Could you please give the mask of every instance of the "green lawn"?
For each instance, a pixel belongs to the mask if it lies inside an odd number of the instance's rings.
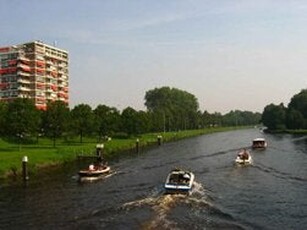
[[[94,154],[97,140],[93,138],[84,138],[82,145],[77,138],[68,142],[63,140],[57,140],[56,147],[53,147],[53,143],[51,139],[41,138],[34,144],[21,144],[10,143],[0,139],[0,178],[4,178],[13,173],[20,173],[23,155],[28,157],[28,163],[30,172],[33,172],[39,168],[52,165],[59,165],[63,163],[75,160],[78,154]],[[164,142],[172,141],[194,136],[216,132],[226,131],[236,129],[233,127],[229,127],[225,128],[211,128],[199,130],[194,130],[175,132],[158,133],[146,134],[141,136],[128,139],[113,139],[110,141],[104,143],[104,149],[106,157],[110,157],[114,154],[118,154],[122,151],[135,148],[137,139],[139,139],[139,146],[142,147],[152,144],[157,144],[157,135],[162,135]]]

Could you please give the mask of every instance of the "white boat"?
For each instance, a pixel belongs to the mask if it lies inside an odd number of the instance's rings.
[[[100,179],[106,174],[110,172],[110,167],[106,165],[99,165],[93,166],[95,165],[90,165],[88,169],[84,169],[79,171],[79,177],[81,181],[91,181]]]
[[[263,138],[257,138],[253,140],[252,143],[252,148],[255,149],[265,149],[267,146],[268,145],[266,140]]]
[[[252,162],[252,158],[250,153],[246,150],[243,150],[239,152],[235,160],[236,163],[239,164],[251,164]]]
[[[173,169],[168,175],[164,186],[166,194],[167,193],[189,193],[192,189],[193,184],[195,176],[192,172],[180,169]]]

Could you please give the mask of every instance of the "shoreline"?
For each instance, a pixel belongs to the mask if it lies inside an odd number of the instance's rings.
[[[17,144],[7,144],[7,146],[2,147],[4,141],[1,142],[0,160],[3,161],[9,160],[12,162],[6,164],[0,165],[0,180],[6,180],[11,179],[15,180],[22,177],[21,160],[22,156],[26,154],[29,158],[28,170],[29,170],[30,177],[37,174],[41,171],[47,171],[52,168],[62,167],[65,163],[73,162],[78,160],[78,155],[86,154],[95,156],[95,147],[97,142],[91,139],[91,141],[82,143],[69,142],[56,146],[55,148],[41,144],[31,145],[24,145],[21,147]],[[251,128],[246,126],[242,127],[226,127],[210,128],[198,130],[192,130],[173,132],[159,133],[145,134],[138,137],[134,137],[127,139],[113,139],[104,143],[104,157],[108,160],[130,153],[137,153],[137,148],[140,154],[141,153],[152,147],[158,147],[159,145],[157,138],[159,135],[162,136],[162,145],[165,143],[177,141],[202,135],[205,135],[218,132],[225,132],[235,130]],[[12,152],[8,158],[8,154],[3,153],[3,149],[6,149]],[[138,147],[135,146],[138,139]],[[15,150],[19,147],[19,151]]]

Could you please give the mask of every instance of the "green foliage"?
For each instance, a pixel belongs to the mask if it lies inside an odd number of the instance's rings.
[[[300,128],[302,129],[307,128],[307,89],[305,89],[300,92],[292,97],[288,107],[289,113],[288,111],[287,126],[290,129],[296,129]]]
[[[129,106],[120,113],[116,108],[103,105],[98,105],[94,111],[90,106],[85,104],[81,104],[77,105],[70,111],[66,104],[60,101],[49,102],[46,111],[41,111],[36,109],[32,101],[28,99],[18,99],[11,103],[0,103],[0,126],[2,135],[10,136],[11,140],[20,136],[26,137],[32,140],[35,138],[37,142],[42,135],[52,138],[54,146],[56,145],[56,140],[64,136],[67,140],[78,135],[82,144],[84,138],[96,135],[97,140],[102,140],[106,136],[112,136],[117,133],[124,133],[129,136],[136,136],[144,133],[153,132],[161,132],[178,131],[194,129],[200,129],[206,127],[241,125],[254,125],[258,123],[258,116],[260,115],[245,111],[244,112],[235,110],[225,115],[216,112],[212,114],[205,111],[204,113],[198,110],[199,105],[196,97],[188,92],[174,88],[166,87],[149,90],[145,95],[147,111],[137,111]]]
[[[175,88],[166,87],[162,87],[147,91],[145,97],[145,105],[148,111],[152,113],[153,121],[154,121],[153,126],[155,127],[159,127],[160,131],[169,130],[182,130],[196,128],[198,127],[198,123],[196,123],[198,114],[198,107],[199,107],[197,99],[195,96],[185,91],[180,90]]]
[[[110,136],[114,133],[120,131],[120,113],[117,109],[113,107],[109,107],[105,105],[98,105],[94,111],[95,127],[95,131],[99,134],[97,135],[101,138],[104,136]]]
[[[45,135],[49,137],[53,138],[53,142],[55,147],[56,138],[57,138],[61,137],[64,132],[68,130],[69,112],[70,112],[68,106],[64,102],[60,101],[57,101],[53,102],[49,102],[47,106],[47,110],[43,113],[43,123],[42,127]]]
[[[262,117],[262,121],[264,125],[268,127],[268,129],[273,130],[285,130],[286,126],[285,127],[286,115],[286,109],[283,104],[277,105],[271,104],[267,106],[266,106],[263,112]]]
[[[305,89],[299,93],[295,95],[291,98],[289,105],[288,103],[288,108],[284,107],[282,103],[279,106],[272,104],[266,106],[263,112],[262,117],[263,124],[267,126],[271,131],[284,131],[286,128],[290,130],[298,130],[307,128],[307,90]]]
[[[94,114],[90,106],[85,104],[79,104],[81,105],[76,105],[71,111],[71,126],[73,131],[80,136],[80,143],[82,143],[84,134],[91,134],[94,128]]]
[[[6,103],[2,101],[0,101],[0,135],[6,134],[5,133],[5,126],[6,122],[5,118],[8,111],[7,110],[7,103]]]
[[[259,124],[261,119],[261,114],[259,113],[253,113],[248,111],[244,111],[234,110],[236,111],[231,111],[223,116],[222,120],[223,126],[241,126],[255,124]]]
[[[17,98],[17,99],[13,101],[8,104],[7,112],[5,118],[5,134],[11,137],[25,138],[37,133],[40,123],[40,113],[36,108],[32,100],[28,99]]]
[[[292,108],[287,110],[286,121],[286,125],[288,129],[294,129],[292,130],[304,128],[305,126],[305,120],[301,112],[300,112]]]
[[[122,130],[128,134],[129,136],[133,134],[138,134],[138,122],[137,111],[130,107],[124,109],[121,115],[122,123]]]
[[[307,119],[307,89],[303,90],[299,93],[295,95],[292,97],[290,102],[288,106],[289,109],[294,109],[299,112],[303,115],[304,119]]]

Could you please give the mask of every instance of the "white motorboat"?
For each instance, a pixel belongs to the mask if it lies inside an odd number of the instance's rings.
[[[235,161],[238,164],[250,164],[252,163],[252,159],[251,155],[248,151],[244,149],[245,150],[243,150],[238,153],[236,158]]]
[[[257,138],[253,140],[252,143],[252,148],[255,149],[265,149],[267,146],[268,145],[266,140],[263,138]]]
[[[84,169],[79,171],[79,177],[81,181],[91,181],[95,180],[100,179],[106,174],[110,172],[110,167],[106,165],[90,165],[88,169]]]
[[[167,193],[189,193],[192,189],[193,184],[195,176],[192,172],[180,169],[173,169],[168,175],[164,186],[166,194]]]

